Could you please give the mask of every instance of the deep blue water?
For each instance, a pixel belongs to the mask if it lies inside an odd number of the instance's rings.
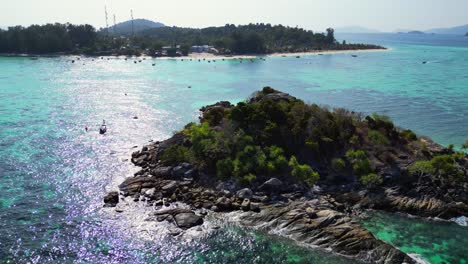
[[[303,262],[328,263],[347,263],[344,259],[317,250],[305,249],[286,240],[258,232],[231,227],[191,242],[169,239],[140,219],[130,219],[102,209],[102,197],[136,169],[127,161],[132,151],[152,140],[162,140],[188,122],[197,120],[199,106],[222,100],[240,101],[267,84],[308,101],[335,107],[343,107],[367,113],[378,112],[391,116],[398,125],[410,128],[445,145],[452,143],[460,145],[468,136],[468,38],[452,36],[428,35],[339,35],[349,41],[381,44],[391,49],[385,52],[359,53],[357,58],[344,54],[282,58],[270,58],[242,64],[235,60],[208,62],[169,60],[157,60],[154,68],[150,59],[137,64],[122,59],[98,60],[83,58],[72,65],[70,57],[44,58],[34,61],[27,58],[0,58],[0,262],[65,263],[99,263],[192,262],[223,263],[237,261],[244,263],[298,263]],[[403,216],[389,216],[370,219],[374,233],[392,221],[408,225],[405,230],[393,229],[397,234],[417,239],[401,240],[408,244],[397,245],[411,253],[419,253],[436,264],[438,259],[450,260],[451,252],[457,252],[456,259],[467,246],[465,241],[458,244],[439,234],[468,234],[467,228],[430,222],[406,222]],[[444,245],[441,249],[420,252],[410,252],[418,239]],[[109,126],[109,133],[103,137],[97,134],[97,126],[105,118]],[[91,132],[84,133],[84,126],[91,127]],[[435,227],[441,232],[431,232]]]

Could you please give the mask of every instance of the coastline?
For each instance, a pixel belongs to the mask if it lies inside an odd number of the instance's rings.
[[[378,52],[391,51],[391,48],[385,48],[381,49],[367,49],[345,50],[331,50],[300,52],[294,52],[290,53],[286,52],[266,54],[255,54],[233,55],[218,55],[210,53],[192,53],[186,56],[174,57],[154,57],[146,55],[137,56],[115,55],[95,55],[77,54],[61,53],[39,54],[31,54],[23,53],[19,54],[11,53],[0,53],[0,57],[7,57],[44,58],[67,57],[84,57],[97,58],[101,57],[112,58],[151,58],[161,60],[161,59],[165,60],[190,59],[213,59],[211,60],[222,59],[226,60],[233,59],[248,59],[267,58],[284,57],[311,56],[341,54],[357,53]]]

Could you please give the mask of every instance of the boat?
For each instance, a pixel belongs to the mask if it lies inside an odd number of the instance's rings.
[[[107,132],[107,128],[106,125],[103,124],[103,126],[102,124],[99,130],[99,132],[101,135],[106,133]]]

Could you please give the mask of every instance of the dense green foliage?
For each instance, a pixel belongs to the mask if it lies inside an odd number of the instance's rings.
[[[242,54],[249,53],[293,52],[328,49],[353,49],[380,48],[376,46],[360,44],[341,44],[336,42],[333,29],[329,28],[326,33],[315,33],[311,31],[300,28],[287,27],[280,25],[275,25],[259,23],[260,24],[253,24],[236,26],[232,24],[228,24],[223,27],[211,27],[200,29],[172,27],[166,27],[150,29],[142,32],[142,35],[159,40],[167,44],[178,44],[182,43],[190,45],[203,45],[208,44],[213,46],[224,53]]]
[[[35,25],[27,27],[15,26],[5,31],[0,29],[0,53],[27,53],[36,54],[62,52],[67,53],[79,53],[101,55],[113,54],[128,55],[138,55],[144,53],[151,55],[162,50],[163,46],[175,47],[166,51],[169,56],[175,56],[178,50],[184,55],[188,54],[192,45],[211,45],[219,49],[221,53],[234,54],[284,52],[302,51],[328,49],[358,49],[381,48],[376,46],[359,44],[340,44],[335,41],[333,29],[327,29],[327,33],[317,33],[299,28],[285,27],[281,25],[275,26],[268,24],[251,24],[243,26],[227,25],[223,27],[212,27],[201,29],[170,27],[153,28],[139,32],[132,36],[126,35],[114,34],[112,30],[103,30],[97,33],[94,27],[90,25],[57,24]],[[175,48],[179,45],[179,49]]]
[[[371,174],[364,175],[360,177],[360,181],[362,185],[366,186],[366,188],[370,188],[368,189],[374,188],[382,184],[383,182],[383,180],[381,176],[377,174],[373,173],[369,173]]]
[[[414,175],[418,176],[420,180],[425,176],[429,176],[432,181],[441,183],[454,182],[461,182],[464,176],[463,171],[457,165],[456,160],[459,156],[456,154],[451,155],[447,154],[445,155],[439,155],[434,157],[428,161],[417,161],[409,168],[409,172]]]
[[[95,29],[90,25],[83,25],[61,24],[55,23],[57,24],[48,24],[41,26],[37,25],[33,25],[26,28],[19,26],[11,27],[6,31],[0,30],[0,52],[7,53],[41,53],[64,52],[70,52],[77,49],[85,49],[94,45],[97,39],[97,34]]]
[[[168,165],[184,162],[189,162],[211,175],[216,175],[218,179],[234,179],[244,185],[255,185],[271,177],[275,177],[291,182],[297,182],[310,187],[319,180],[342,184],[359,182],[363,187],[371,189],[384,183],[382,167],[390,168],[397,158],[408,159],[405,155],[411,154],[400,155],[399,151],[405,151],[411,143],[412,153],[427,153],[423,141],[418,141],[414,133],[408,130],[400,131],[388,117],[375,114],[364,118],[359,114],[340,109],[330,110],[313,104],[309,104],[266,86],[262,91],[256,93],[248,100],[233,106],[226,102],[202,108],[201,124],[191,123],[178,133],[185,136],[189,142],[173,146],[163,151],[161,160]],[[450,154],[432,157],[431,161],[418,161],[410,169],[410,174],[431,175],[435,181],[454,182],[463,178],[463,173],[458,167],[456,160],[464,159],[465,154],[457,151]]]

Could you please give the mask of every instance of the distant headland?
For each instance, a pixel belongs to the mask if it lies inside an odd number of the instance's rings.
[[[132,22],[127,21],[108,28],[97,30],[92,25],[54,24],[10,27],[6,30],[0,30],[0,54],[26,54],[41,55],[46,54],[65,55],[70,54],[96,56],[116,55],[137,56],[143,55],[157,57],[171,57],[186,56],[192,53],[208,53],[224,56],[253,54],[294,53],[329,51],[360,50],[371,50],[386,49],[378,45],[341,43],[335,39],[334,29],[328,28],[325,33],[319,33],[295,27],[259,23],[255,24],[239,25],[227,24],[221,27],[211,27],[199,29],[193,28],[169,27],[157,22],[137,19]]]

